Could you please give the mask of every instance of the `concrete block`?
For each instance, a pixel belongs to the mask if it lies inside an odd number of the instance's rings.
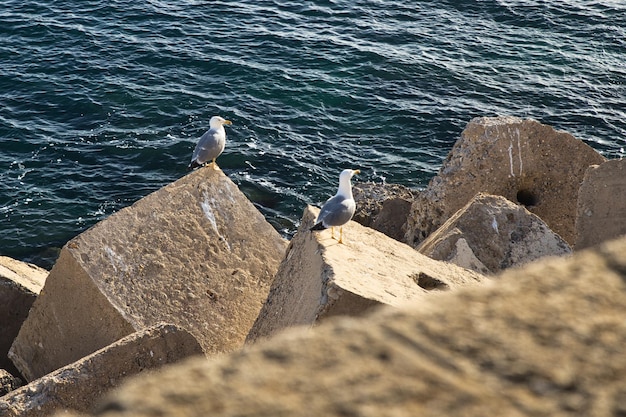
[[[626,234],[626,159],[612,160],[588,168],[578,194],[576,228],[577,226],[577,238],[575,246],[576,250],[583,249]]]
[[[480,193],[462,208],[418,246],[417,251],[434,259],[445,261],[486,274],[492,274],[514,266],[519,266],[546,256],[561,256],[571,253],[571,248],[562,238],[549,229],[541,219],[521,206],[513,203],[503,197],[488,195]]]
[[[387,305],[399,307],[408,303],[419,303],[431,293],[454,288],[469,284],[478,284],[485,279],[483,275],[446,263],[433,260],[419,253],[410,247],[370,228],[364,227],[353,221],[344,226],[344,245],[331,238],[331,230],[315,233],[308,232],[320,210],[309,205],[304,212],[299,230],[290,243],[286,256],[281,264],[262,310],[247,338],[248,342],[268,337],[285,328],[300,325],[311,326],[329,317],[340,315],[360,316],[376,306]]]
[[[134,333],[79,360],[40,378],[0,398],[0,414],[4,417],[43,417],[68,409],[87,412],[92,410],[97,400],[110,389],[120,385],[127,378],[134,375],[156,369],[194,355],[202,355],[202,348],[193,336],[182,328],[169,324],[158,324]]]
[[[226,352],[241,347],[264,301],[287,244],[254,206],[221,171],[203,167],[153,193],[95,225],[66,244],[29,316],[12,346],[9,356],[25,377],[30,381],[74,361],[135,331],[159,322],[173,323],[187,329],[199,342],[207,354]]]
[[[575,222],[577,209],[572,202],[576,201],[579,187],[588,166],[604,162],[605,158],[582,141],[563,131],[556,131],[551,127],[530,119],[503,116],[476,118],[470,121],[444,162],[437,176],[432,179],[426,189],[420,193],[414,203],[407,223],[405,241],[415,248],[431,233],[441,226],[449,217],[466,204],[479,192],[502,196],[523,206],[541,219],[570,245],[574,245],[576,238]]]
[[[394,239],[402,241],[406,233],[405,224],[411,209],[411,205],[418,192],[397,184],[381,184],[369,182],[364,183],[355,183],[353,187],[353,193],[357,206],[353,220],[365,226],[377,230]]]
[[[0,368],[4,368],[12,373],[17,373],[17,370],[9,360],[7,355],[12,344],[28,314],[31,307],[44,285],[48,272],[40,267],[4,256],[0,256]]]
[[[10,392],[18,388],[23,385],[23,384],[20,378],[14,376],[10,373],[4,369],[0,369],[0,397],[1,397]]]
[[[624,414],[626,363],[624,344],[626,340],[626,242],[625,238],[602,246],[598,250],[577,252],[572,257],[544,259],[521,268],[509,269],[486,285],[464,287],[456,291],[443,292],[405,309],[380,309],[366,317],[330,320],[311,331],[295,329],[237,352],[207,361],[194,359],[173,366],[158,375],[135,378],[117,389],[96,409],[94,415],[110,417],[160,417],[197,416],[225,417],[246,416],[342,417],[353,416],[437,417],[442,416],[482,417],[487,416],[619,416]]]

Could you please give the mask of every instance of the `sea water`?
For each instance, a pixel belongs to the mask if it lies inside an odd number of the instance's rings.
[[[227,146],[218,163],[283,236],[293,235],[305,204],[320,204],[336,191],[339,172],[344,168],[359,168],[362,173],[354,181],[389,182],[420,189],[435,173],[468,122],[474,117],[504,115],[532,118],[569,132],[609,158],[623,157],[626,137],[626,3],[614,0],[503,0],[398,2],[389,0],[283,1],[59,1],[3,1],[0,10],[0,224],[2,235],[0,253],[49,267],[64,243],[103,218],[184,175],[194,146],[214,114],[230,119]]]

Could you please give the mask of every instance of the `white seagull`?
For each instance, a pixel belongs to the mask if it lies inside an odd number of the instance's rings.
[[[356,209],[356,204],[353,195],[350,181],[353,175],[360,173],[360,170],[344,169],[339,176],[339,186],[336,195],[327,200],[321,209],[313,227],[309,228],[312,231],[322,230],[331,227],[331,235],[334,239],[334,227],[340,227],[340,235],[338,243],[342,243],[342,226],[350,221],[354,214]]]
[[[193,169],[204,164],[209,161],[212,161],[212,166],[214,170],[218,169],[215,160],[223,151],[225,147],[226,135],[224,125],[231,125],[232,122],[219,116],[213,116],[209,123],[210,129],[204,133],[198,142],[194,150],[188,169]]]

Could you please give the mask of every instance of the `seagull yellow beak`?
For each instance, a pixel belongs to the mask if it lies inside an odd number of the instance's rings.
[[[227,125],[232,125],[232,122],[229,120],[224,120],[222,123],[222,124]]]
[[[360,174],[360,170],[358,169],[354,170],[353,171],[353,175]]]

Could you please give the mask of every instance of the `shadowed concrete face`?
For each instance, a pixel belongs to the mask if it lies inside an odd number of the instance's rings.
[[[12,344],[28,314],[30,309],[45,283],[48,271],[33,265],[7,257],[1,255],[0,260],[0,367],[14,373],[18,371],[9,360],[7,355]]]
[[[464,207],[459,210],[438,229],[426,238],[416,250],[434,259],[446,261],[483,273],[495,273],[514,266],[519,266],[542,257],[565,255],[571,253],[571,248],[562,238],[549,229],[541,219],[524,208],[509,201],[505,197],[479,194]]]
[[[27,379],[31,380],[78,359],[140,328],[163,321],[179,325],[188,330],[196,337],[207,354],[230,351],[241,346],[265,299],[272,279],[284,254],[286,243],[251,203],[221,171],[202,168],[159,190],[104,220],[71,241],[63,248],[59,260],[52,270],[43,292],[35,304],[11,350],[11,358]]]
[[[577,213],[577,239],[575,249],[583,249],[626,234],[626,159],[613,160],[588,168],[578,194]]]

